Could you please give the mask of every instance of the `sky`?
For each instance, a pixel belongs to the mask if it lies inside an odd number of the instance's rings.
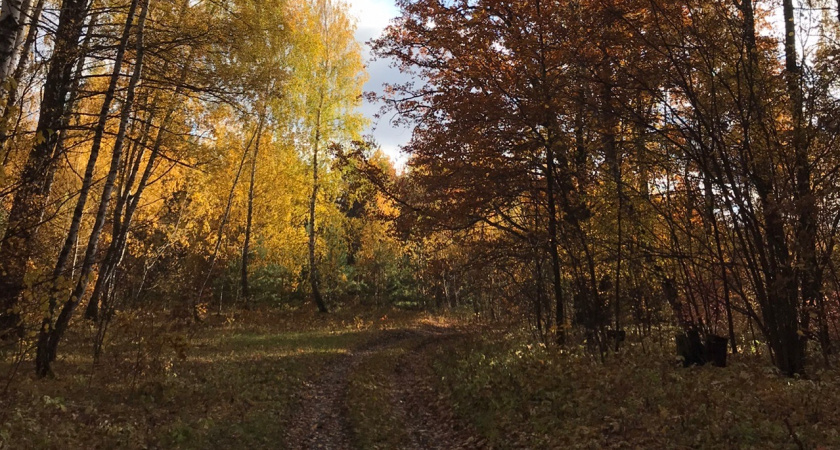
[[[384,83],[404,82],[407,78],[400,73],[398,69],[389,67],[390,62],[386,60],[371,61],[371,51],[366,42],[379,36],[392,19],[398,16],[399,12],[393,0],[349,0],[351,12],[357,19],[356,39],[363,45],[363,50],[369,78],[364,87],[365,92],[382,92]],[[411,135],[411,130],[390,124],[389,115],[377,120],[374,116],[382,105],[365,102],[361,109],[364,115],[370,119],[371,123],[366,133],[372,135],[384,151],[398,167],[402,167],[406,159],[399,149],[400,145],[407,143]]]
[[[348,0],[351,12],[357,21],[356,38],[362,45],[369,78],[364,87],[365,92],[382,92],[384,83],[400,83],[408,81],[407,76],[400,73],[398,69],[389,67],[391,61],[385,60],[372,61],[370,47],[366,42],[379,36],[392,19],[398,16],[399,12],[394,0]],[[400,150],[400,146],[406,144],[411,136],[411,129],[394,126],[389,119],[390,114],[378,119],[373,117],[380,110],[381,104],[371,104],[366,99],[360,111],[371,120],[366,134],[371,134],[398,169],[402,168],[407,158]],[[774,25],[773,33],[783,36],[783,22],[781,18],[781,8],[774,8],[775,18],[770,20]],[[798,23],[807,25],[813,21],[814,17],[809,17],[801,9]],[[800,46],[806,46],[815,39],[812,38],[803,42],[802,37],[808,34],[800,30],[799,39]],[[779,40],[781,46],[783,41]]]

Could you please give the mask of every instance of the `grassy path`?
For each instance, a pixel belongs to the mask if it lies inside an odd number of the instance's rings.
[[[253,313],[235,318],[214,317],[199,328],[166,326],[156,319],[126,321],[117,340],[111,343],[106,357],[97,368],[90,363],[84,333],[72,337],[77,353],[68,354],[57,362],[55,379],[37,380],[27,374],[20,375],[6,396],[0,396],[0,448],[111,448],[268,449],[477,448],[469,430],[458,425],[434,388],[429,351],[459,332],[418,313],[381,311],[360,316],[348,313],[323,316],[309,313]]]
[[[353,427],[349,415],[354,406],[347,401],[350,388],[349,378],[352,373],[358,370],[363,361],[390,347],[399,345],[413,334],[408,329],[376,331],[367,342],[337,358],[324,367],[324,372],[315,383],[307,383],[298,411],[293,412],[294,417],[287,441],[291,447],[306,449],[344,449],[353,447]]]
[[[98,368],[91,365],[87,335],[72,336],[75,353],[65,353],[55,366],[56,378],[36,381],[26,370],[0,398],[0,449],[401,449],[709,448],[800,449],[840,449],[840,369],[815,367],[810,377],[802,379],[781,378],[760,355],[737,355],[727,368],[703,367],[684,369],[673,359],[671,347],[630,342],[624,350],[603,362],[579,349],[563,350],[533,344],[529,336],[490,327],[470,330],[424,314],[382,310],[360,314],[348,312],[325,315],[289,312],[254,312],[235,317],[212,317],[200,326],[175,326],[159,317],[125,317]]]
[[[312,449],[394,448],[405,449],[425,449],[480,448],[482,441],[474,437],[473,430],[458,423],[450,408],[442,402],[434,387],[431,368],[427,352],[430,348],[444,344],[447,339],[458,334],[454,329],[426,326],[392,329],[375,332],[366,342],[329,364],[318,381],[308,385],[298,410],[293,413],[294,418],[288,436],[289,448]]]

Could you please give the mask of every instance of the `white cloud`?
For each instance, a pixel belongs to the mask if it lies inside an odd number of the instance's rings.
[[[390,67],[389,61],[385,60],[371,61],[371,51],[366,42],[379,36],[392,19],[398,16],[399,10],[393,0],[349,0],[351,14],[357,19],[356,39],[362,43],[369,79],[364,87],[364,91],[382,92],[384,83],[401,83],[406,81],[406,77],[395,68]],[[393,126],[387,116],[378,120],[373,117],[379,111],[380,105],[365,102],[361,109],[363,114],[370,119],[371,125],[366,133],[372,135],[380,145],[382,149],[392,160],[398,166],[403,166],[406,158],[398,148],[411,138],[411,131],[400,127]]]
[[[352,0],[349,2],[351,13],[357,18],[359,29],[368,28],[381,30],[384,29],[392,18],[396,17],[399,12],[393,0]]]

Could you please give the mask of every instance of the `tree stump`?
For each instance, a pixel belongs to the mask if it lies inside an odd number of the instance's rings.
[[[680,334],[676,335],[677,354],[683,357],[683,366],[688,367],[694,365],[704,365],[706,362],[706,350],[700,338],[699,330],[692,329]]]
[[[705,346],[706,350],[706,360],[710,362],[717,367],[726,367],[727,359],[728,338],[716,335],[710,334],[706,338],[706,342]]]

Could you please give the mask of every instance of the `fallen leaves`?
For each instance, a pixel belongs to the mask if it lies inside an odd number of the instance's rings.
[[[527,344],[527,337],[508,334],[488,334],[467,336],[451,348],[438,353],[436,367],[441,386],[451,392],[459,414],[477,426],[491,445],[514,448],[797,448],[797,438],[807,448],[817,447],[840,448],[840,438],[835,430],[840,428],[840,372],[822,373],[813,380],[791,380],[778,376],[765,359],[739,355],[734,358],[729,368],[697,367],[683,369],[672,363],[669,349],[654,349],[650,354],[631,350],[608,358],[604,364],[580,354],[541,349]]]

